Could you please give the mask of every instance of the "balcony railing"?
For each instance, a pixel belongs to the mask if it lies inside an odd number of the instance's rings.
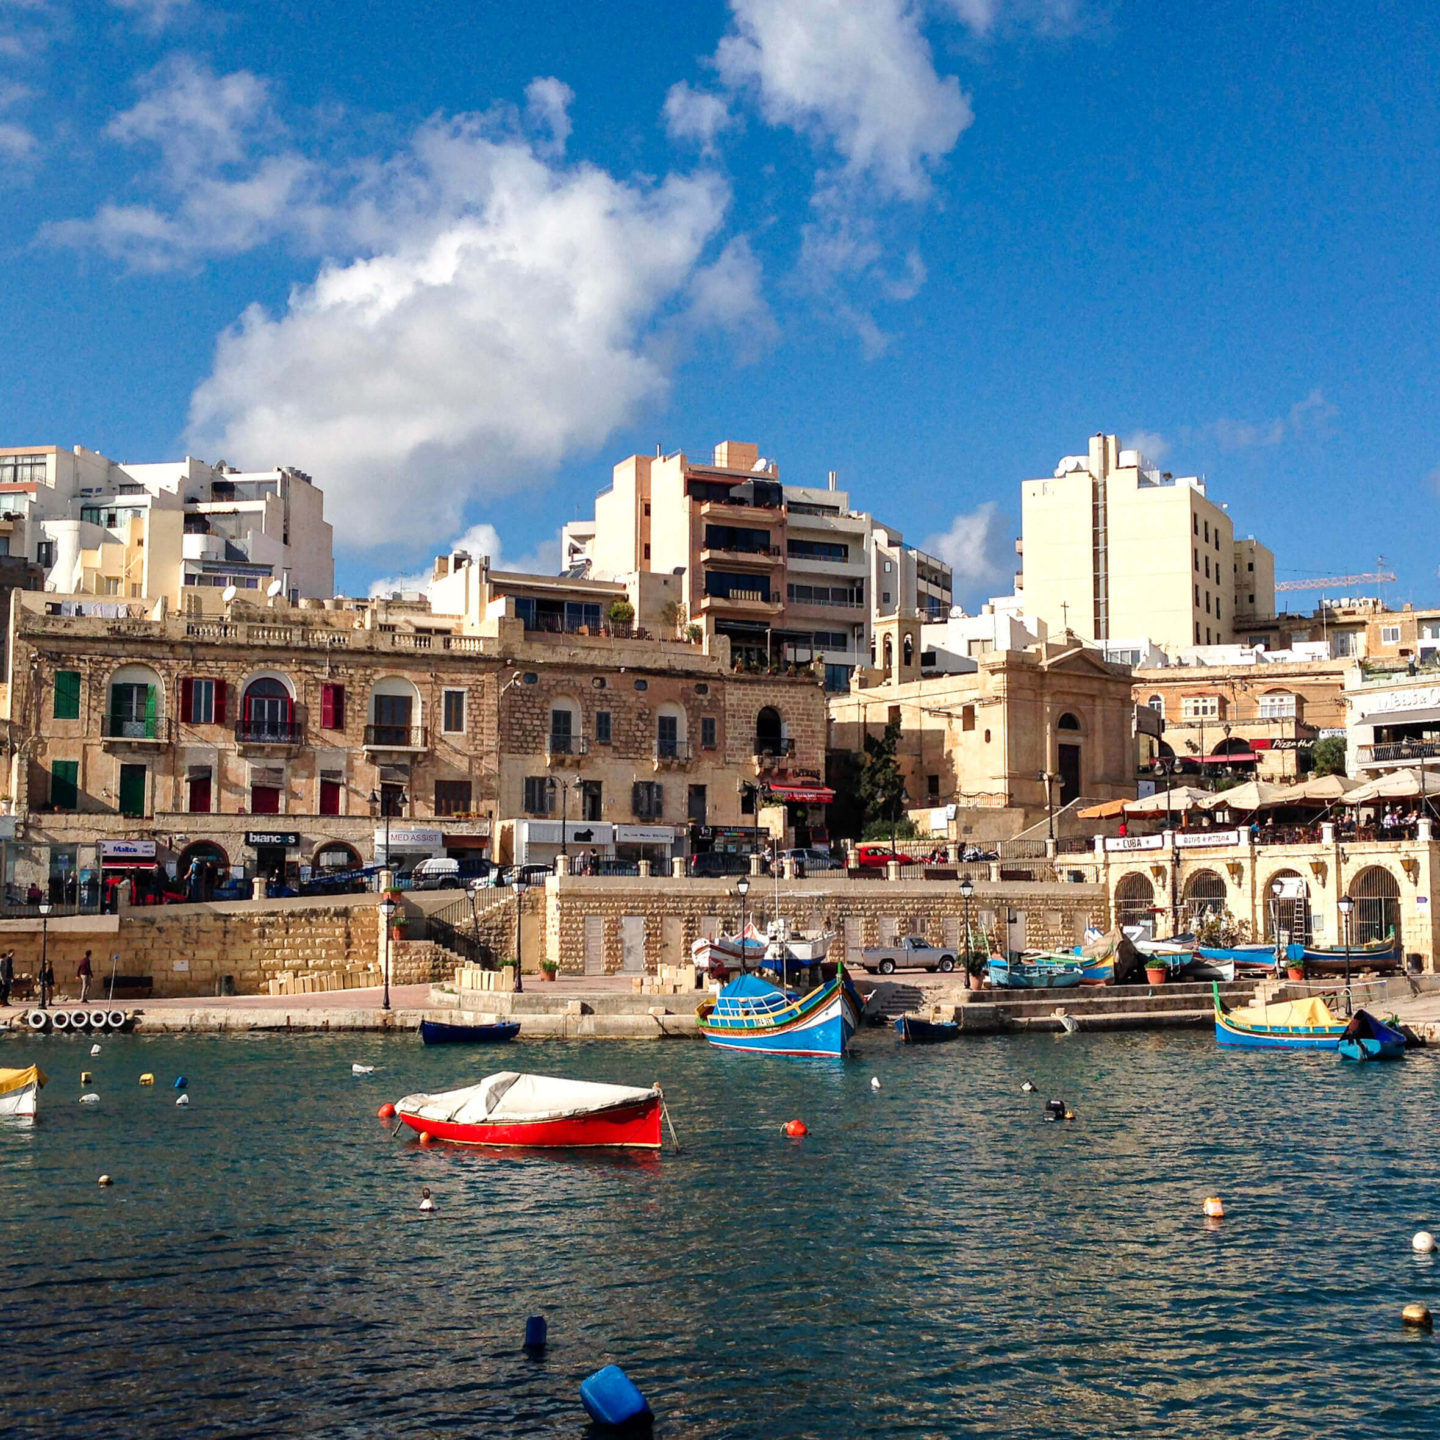
[[[172,727],[170,719],[162,715],[151,715],[135,718],[128,718],[104,712],[101,718],[101,735],[103,739],[116,741],[160,744],[169,743],[172,738]]]
[[[395,724],[370,724],[365,727],[363,746],[368,749],[421,750],[428,748],[426,727]]]
[[[244,744],[295,746],[302,744],[304,739],[304,725],[296,720],[251,719],[238,722],[235,728],[237,742]]]
[[[1358,747],[1359,763],[1364,764],[1376,764],[1402,762],[1440,757],[1440,741],[1406,740],[1404,741],[1385,742]]]
[[[756,759],[775,759],[792,756],[795,752],[795,741],[791,738],[755,736],[753,753]]]
[[[588,738],[580,735],[551,733],[546,739],[546,756],[582,756],[588,752]]]
[[[683,762],[690,760],[693,755],[688,740],[659,738],[656,742],[654,758],[658,761]]]

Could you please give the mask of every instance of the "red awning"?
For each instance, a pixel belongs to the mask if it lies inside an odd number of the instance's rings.
[[[768,786],[769,793],[775,798],[788,803],[806,803],[829,804],[835,799],[835,792],[828,787],[817,785],[775,784]]]
[[[442,834],[442,842],[445,849],[487,849],[489,845],[489,837],[467,834],[447,834]]]
[[[1198,763],[1205,764],[1238,764],[1245,765],[1257,763],[1257,757],[1251,753],[1235,753],[1231,754],[1214,754],[1200,758]]]

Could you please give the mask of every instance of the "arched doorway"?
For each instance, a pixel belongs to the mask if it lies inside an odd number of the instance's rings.
[[[1073,712],[1065,712],[1059,719],[1057,728],[1062,733],[1057,746],[1057,768],[1060,782],[1059,802],[1062,807],[1079,799],[1082,793],[1082,749],[1080,741],[1081,722]]]
[[[759,709],[756,721],[756,743],[755,754],[760,755],[776,755],[784,753],[783,725],[779,711],[769,706]]]
[[[1383,867],[1373,866],[1361,872],[1351,884],[1350,893],[1355,901],[1351,922],[1352,930],[1350,943],[1360,945],[1384,940],[1392,933],[1397,937],[1401,934],[1400,889],[1395,877]]]
[[[1138,872],[1124,876],[1118,883],[1115,893],[1115,912],[1116,924],[1122,927],[1152,924],[1154,919],[1155,895],[1153,884],[1148,876]]]
[[[274,676],[261,676],[250,681],[243,691],[240,740],[254,743],[290,744],[297,741],[294,700],[290,689],[284,681]]]
[[[1267,938],[1273,943],[1279,943],[1279,932],[1283,932],[1286,943],[1308,945],[1312,937],[1312,927],[1308,884],[1297,871],[1286,869],[1274,873],[1267,882],[1266,898]]]
[[[1222,914],[1226,907],[1227,890],[1224,880],[1213,870],[1200,870],[1190,877],[1183,892],[1187,927],[1192,929],[1209,916]]]
[[[179,852],[176,867],[176,880],[183,888],[187,899],[196,902],[212,899],[215,887],[229,877],[230,863],[226,850],[214,841],[202,840],[193,842]]]
[[[362,868],[363,862],[359,852],[352,846],[344,842],[332,840],[324,842],[315,850],[312,860],[312,869],[318,872],[335,872]]]

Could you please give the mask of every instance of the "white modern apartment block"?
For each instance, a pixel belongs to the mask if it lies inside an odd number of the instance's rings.
[[[171,609],[216,610],[229,586],[256,599],[273,588],[292,603],[308,598],[330,599],[335,588],[331,525],[323,519],[323,494],[305,474],[289,467],[245,472],[188,457],[182,461],[140,464],[119,463],[84,447],[37,446],[0,448],[0,535],[12,554],[24,554],[45,568],[47,591],[164,603]]]

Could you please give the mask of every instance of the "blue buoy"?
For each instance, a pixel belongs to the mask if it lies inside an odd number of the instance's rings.
[[[176,1078],[173,1089],[182,1090],[186,1088],[188,1082],[186,1076],[182,1075]]]
[[[592,1420],[599,1425],[618,1427],[650,1421],[653,1414],[645,1398],[621,1368],[611,1363],[582,1381],[580,1388],[581,1399]]]
[[[525,1326],[525,1336],[524,1345],[527,1350],[543,1350],[547,1343],[547,1321],[543,1315],[534,1315],[527,1318]]]

